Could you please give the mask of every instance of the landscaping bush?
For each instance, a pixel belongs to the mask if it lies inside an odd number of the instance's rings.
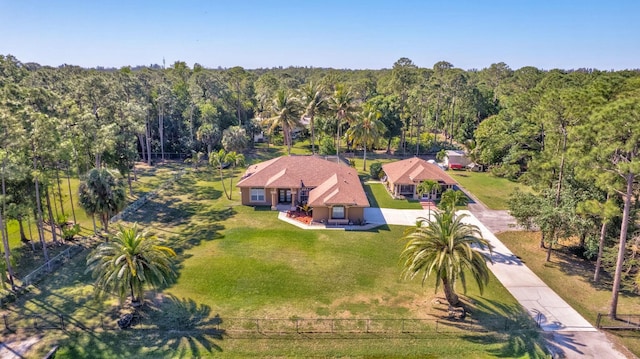
[[[375,180],[379,180],[382,174],[382,164],[378,162],[376,162],[371,164],[369,169],[371,178]]]
[[[320,142],[319,147],[319,153],[323,155],[331,155],[336,153],[336,149],[332,138],[328,137],[324,137]]]

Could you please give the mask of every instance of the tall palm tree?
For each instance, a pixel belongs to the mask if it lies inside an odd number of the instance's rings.
[[[226,188],[223,175],[223,167],[227,166],[227,152],[223,149],[221,149],[217,152],[212,152],[209,157],[209,162],[212,167],[218,168],[219,172],[220,180],[226,197],[230,200],[230,196]]]
[[[97,214],[103,226],[105,232],[108,232],[108,223],[111,216],[123,209],[126,204],[126,192],[123,180],[118,178],[108,170],[104,168],[94,168],[88,172],[85,179],[79,186],[79,201],[80,205],[89,215],[93,216]]]
[[[279,90],[276,94],[276,96],[271,105],[271,112],[274,116],[265,120],[269,127],[268,132],[273,133],[278,128],[282,129],[285,144],[289,155],[291,152],[292,140],[291,133],[293,129],[299,125],[301,109],[298,99],[293,96],[288,92],[284,90]]]
[[[143,300],[144,286],[151,286],[155,288],[169,283],[176,278],[176,273],[173,267],[172,258],[176,254],[171,248],[157,244],[157,240],[135,224],[130,228],[120,227],[112,241],[100,244],[97,248],[90,253],[87,259],[87,272],[91,272],[96,281],[95,286],[96,294],[115,293],[123,300],[129,293],[134,304]]]
[[[453,210],[436,213],[431,221],[420,217],[415,227],[405,232],[403,237],[407,242],[401,255],[403,263],[402,278],[411,279],[422,273],[422,286],[431,275],[435,275],[435,291],[442,285],[448,303],[452,306],[459,306],[460,302],[459,298],[455,291],[455,284],[459,279],[466,293],[467,274],[471,274],[482,293],[489,279],[489,270],[486,262],[492,260],[478,249],[488,248],[491,254],[491,248],[488,242],[482,238],[479,227],[461,222],[466,214],[456,216]]]
[[[363,170],[366,171],[366,160],[367,148],[375,146],[386,130],[386,128],[383,122],[379,120],[381,113],[370,106],[365,106],[362,113],[358,117],[353,126],[348,129],[346,134],[348,138],[355,145],[361,144],[364,150],[363,155]]]
[[[243,166],[245,163],[245,156],[241,153],[237,153],[234,151],[230,151],[232,152],[227,153],[226,162],[230,164],[231,168],[230,181],[230,190],[228,199],[231,200],[232,195],[233,191],[233,178],[235,174],[235,170],[236,166]]]
[[[340,144],[340,133],[342,125],[346,122],[351,123],[355,117],[356,107],[354,97],[349,89],[343,84],[337,84],[330,103],[331,109],[335,112],[337,121],[336,156],[339,156]]]
[[[324,110],[326,103],[326,98],[324,94],[322,86],[318,85],[312,81],[300,88],[301,101],[304,108],[303,117],[305,116],[309,118],[309,124],[311,135],[312,154],[315,154],[315,126],[314,121],[316,115]]]

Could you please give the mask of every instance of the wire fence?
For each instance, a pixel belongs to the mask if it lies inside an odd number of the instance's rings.
[[[526,330],[535,330],[536,326],[529,321],[524,321],[517,318],[503,318],[492,320],[484,320],[480,322],[441,318],[406,318],[396,319],[362,318],[349,319],[341,318],[303,318],[281,319],[249,318],[205,318],[194,321],[192,317],[167,319],[162,317],[160,327],[142,315],[135,318],[133,325],[134,330],[165,330],[169,328],[174,331],[209,332],[213,331],[237,338],[254,338],[292,335],[321,336],[328,337],[337,335],[344,337],[379,334],[388,337],[419,334],[460,334],[497,332],[502,333]],[[53,313],[44,313],[35,315],[6,314],[2,316],[2,324],[7,331],[30,331],[61,330],[98,331],[121,330],[113,316],[95,315],[91,318],[80,319],[72,316]]]
[[[76,240],[76,244],[71,245],[60,253],[31,272],[20,279],[16,278],[18,282],[23,288],[37,283],[48,276],[51,272],[56,270],[68,262],[71,258],[85,249],[94,246],[97,242],[94,237],[82,237]],[[110,222],[115,222],[124,218],[134,213],[151,199],[155,198],[162,191],[172,185],[187,171],[183,169],[178,171],[168,180],[162,183],[159,187],[139,198],[122,211],[110,219]],[[6,292],[0,298],[0,305],[15,299],[15,293],[11,292]],[[36,323],[39,321],[35,318]]]

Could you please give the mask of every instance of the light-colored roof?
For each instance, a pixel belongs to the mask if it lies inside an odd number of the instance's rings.
[[[425,180],[432,180],[451,185],[457,184],[457,182],[447,174],[439,167],[437,165],[416,157],[385,164],[382,166],[383,170],[390,181],[396,184],[412,184],[419,183]]]
[[[331,162],[316,156],[284,156],[249,166],[242,179],[237,183],[237,187],[244,188],[301,188],[302,185],[313,188],[309,193],[309,205],[314,206],[327,206],[341,204],[362,207],[368,207],[369,203],[359,178],[355,169],[340,163]]]

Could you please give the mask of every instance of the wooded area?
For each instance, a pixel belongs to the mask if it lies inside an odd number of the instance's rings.
[[[614,299],[619,288],[637,292],[638,252],[640,241],[635,218],[638,207],[637,175],[640,169],[640,71],[546,70],[528,67],[513,70],[501,62],[480,70],[462,70],[443,60],[430,68],[419,68],[410,59],[401,58],[388,70],[345,70],[299,67],[248,70],[243,68],[211,69],[178,61],[167,68],[159,66],[113,69],[88,69],[66,65],[55,68],[25,63],[9,55],[0,57],[0,149],[3,199],[0,220],[5,258],[1,265],[11,280],[11,258],[5,222],[32,219],[38,223],[40,245],[46,255],[44,226],[51,226],[52,241],[57,242],[55,226],[64,227],[76,214],[52,210],[62,199],[61,178],[83,178],[92,168],[116,168],[124,180],[130,183],[136,160],[151,164],[174,156],[196,162],[221,149],[239,153],[250,151],[259,134],[266,133],[269,143],[291,146],[295,140],[309,139],[312,153],[330,154],[362,150],[366,165],[367,150],[381,150],[403,156],[433,154],[443,149],[464,148],[472,160],[486,166],[493,174],[530,184],[537,192],[515,195],[511,205],[512,212],[524,226],[541,229],[543,236],[541,244],[550,250],[562,238],[579,238],[576,254],[598,260],[597,266],[614,276]],[[114,212],[120,206],[115,202],[110,205]],[[69,185],[69,197],[77,197]],[[610,311],[615,316],[615,298]],[[596,268],[595,281],[601,276]]]

